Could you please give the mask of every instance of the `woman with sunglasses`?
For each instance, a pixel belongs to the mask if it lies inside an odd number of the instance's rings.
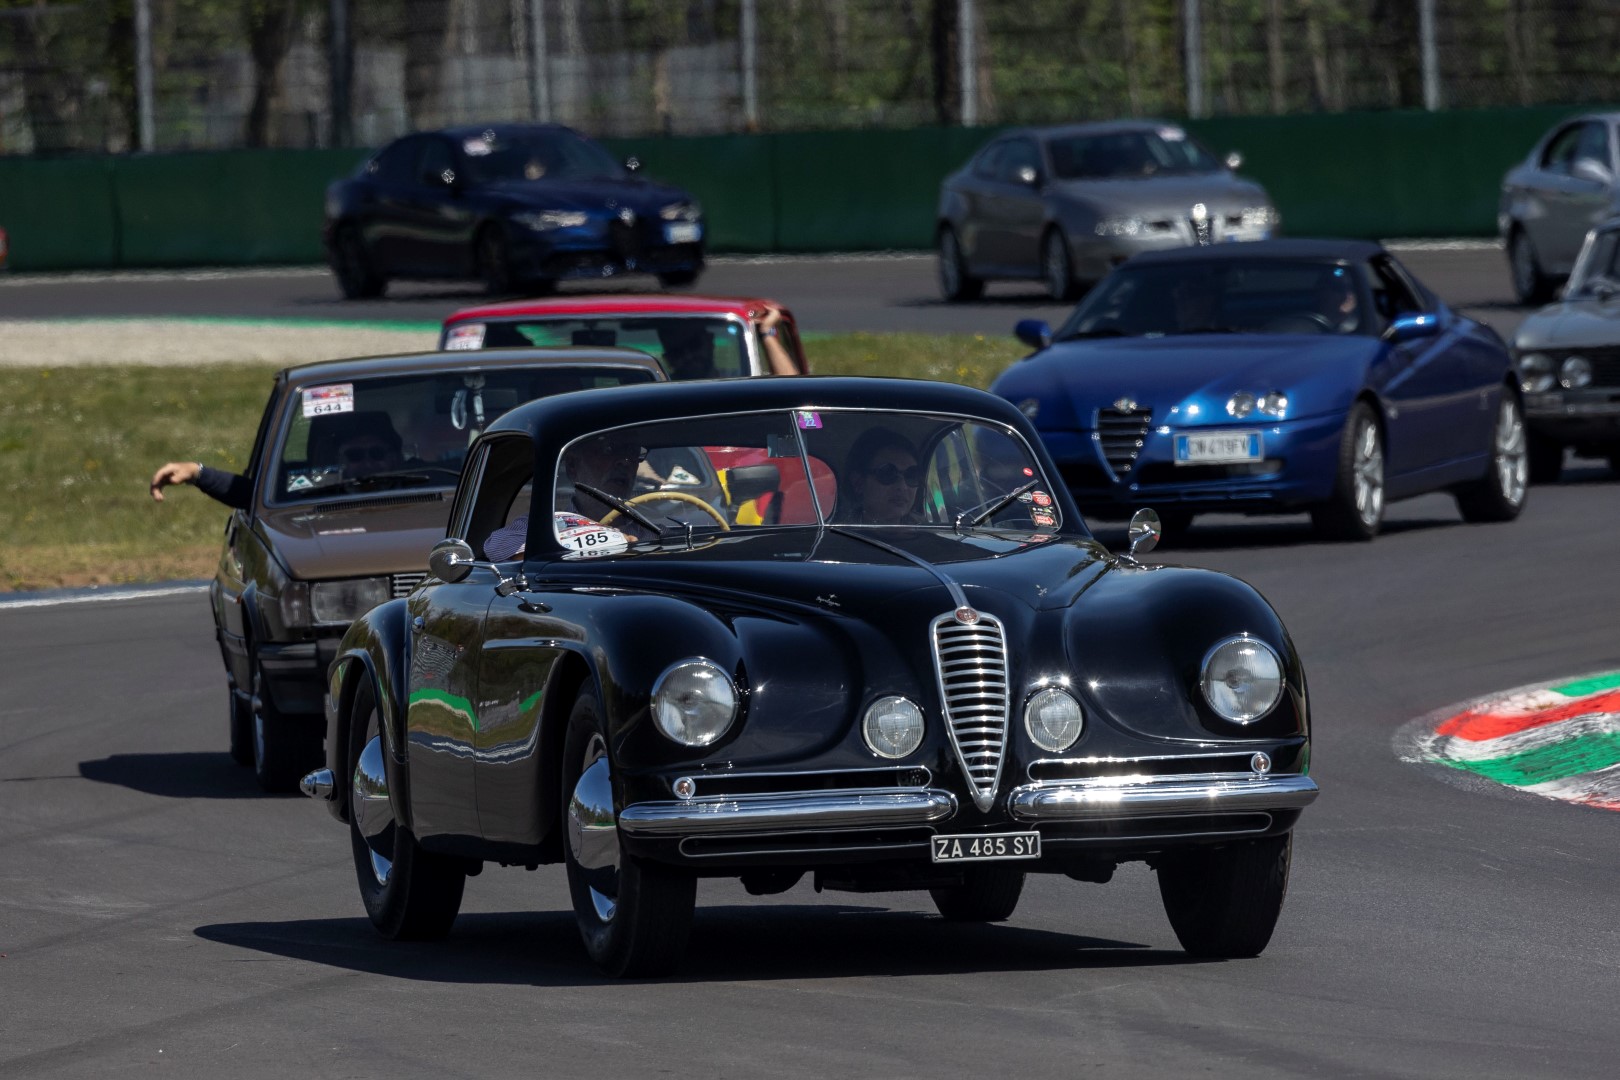
[[[910,442],[898,433],[886,428],[875,427],[867,430],[855,441],[847,458],[842,490],[850,495],[849,511],[840,514],[848,523],[890,525],[915,524],[920,518],[918,507],[923,470]]]

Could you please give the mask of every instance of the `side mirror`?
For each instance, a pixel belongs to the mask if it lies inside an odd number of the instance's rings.
[[[1025,165],[1019,168],[1016,174],[1018,181],[1028,186],[1034,186],[1038,183],[1039,175],[1037,171],[1034,167]]]
[[[1138,554],[1147,554],[1156,547],[1162,535],[1162,525],[1158,514],[1151,507],[1136,511],[1129,522],[1128,535],[1130,545],[1129,554],[1133,559]]]
[[[1242,154],[1236,151],[1229,151],[1224,158],[1224,165],[1231,171],[1235,171],[1240,168],[1244,160]]]
[[[476,561],[472,549],[466,541],[455,538],[447,538],[434,545],[429,556],[429,568],[433,576],[446,583],[456,583],[467,577]]]
[[[1015,338],[1037,350],[1045,349],[1052,344],[1052,330],[1045,321],[1036,319],[1025,319],[1016,323],[1014,330]]]
[[[1383,333],[1384,339],[1397,344],[1432,336],[1439,332],[1439,321],[1436,315],[1424,313],[1398,316]]]
[[[623,162],[625,169],[631,172],[636,172],[642,167],[642,163],[637,156],[632,155],[626,157]]]
[[[1588,157],[1583,157],[1575,161],[1571,169],[1572,175],[1577,178],[1606,186],[1610,185],[1614,178],[1608,167],[1596,159]]]
[[[1590,292],[1602,302],[1607,302],[1614,298],[1620,291],[1612,281],[1601,278],[1593,281],[1589,287]]]

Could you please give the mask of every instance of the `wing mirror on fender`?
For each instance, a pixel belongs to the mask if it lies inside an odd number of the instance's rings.
[[[625,158],[623,163],[626,170],[633,173],[639,170],[642,166],[642,161],[636,156],[632,155]]]
[[[1393,320],[1382,336],[1386,340],[1397,344],[1435,335],[1440,329],[1438,317],[1431,313],[1401,315]]]
[[[1130,546],[1129,555],[1133,561],[1138,554],[1147,554],[1155,548],[1162,535],[1162,525],[1158,514],[1151,507],[1136,511],[1129,522],[1128,535]]]
[[[429,555],[429,569],[435,577],[446,583],[455,583],[465,579],[476,563],[473,551],[466,541],[456,538],[447,538],[434,545]]]
[[[1036,319],[1025,319],[1016,323],[1014,330],[1015,338],[1037,350],[1044,349],[1050,346],[1052,342],[1052,330],[1045,321]]]

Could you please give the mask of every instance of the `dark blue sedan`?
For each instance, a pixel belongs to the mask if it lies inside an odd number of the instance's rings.
[[[685,191],[640,177],[634,159],[622,164],[598,144],[569,128],[552,125],[494,125],[409,134],[387,145],[348,179],[333,184],[327,191],[324,238],[328,258],[345,297],[379,297],[391,278],[479,278],[491,293],[548,293],[558,281],[576,278],[601,279],[627,273],[654,273],[665,287],[694,284],[704,266],[705,226],[700,205]]]
[[[1114,271],[1079,306],[1056,334],[1038,320],[1019,323],[1018,335],[1038,351],[1002,374],[991,387],[1033,419],[1080,507],[1103,518],[1151,505],[1176,529],[1200,512],[1276,513],[1308,509],[1320,533],[1335,539],[1369,539],[1378,532],[1387,502],[1434,491],[1451,491],[1467,521],[1505,521],[1518,516],[1526,496],[1527,462],[1522,406],[1508,351],[1493,330],[1452,311],[1377,243],[1343,241],[1277,240],[1138,255]]]

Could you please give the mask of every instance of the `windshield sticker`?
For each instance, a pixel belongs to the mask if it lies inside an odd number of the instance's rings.
[[[796,411],[795,415],[798,426],[801,430],[810,430],[822,428],[822,421],[818,411]]]
[[[481,323],[469,323],[455,326],[448,330],[443,348],[446,351],[477,350],[482,348],[485,336],[485,325]]]
[[[307,418],[338,413],[354,412],[354,392],[352,383],[306,388],[302,394],[302,414]]]
[[[681,465],[677,464],[673,468],[666,479],[666,483],[671,485],[692,486],[701,486],[702,480]]]
[[[1031,511],[1031,519],[1036,526],[1050,527],[1054,527],[1056,523],[1054,515],[1049,512],[1036,509]]]
[[[627,534],[578,515],[565,512],[556,512],[554,516],[554,528],[559,542],[571,552],[591,555],[610,554],[625,550],[628,545]]]
[[[310,476],[302,473],[298,473],[289,477],[287,483],[287,492],[295,492],[312,488],[314,483]]]
[[[1032,502],[1039,507],[1048,507],[1052,505],[1052,499],[1048,494],[1042,491],[1037,490],[1032,492],[1030,497]]]
[[[1034,477],[1034,471],[1031,467],[1025,466],[1022,470],[1022,474],[1026,477]]]
[[[1169,142],[1179,142],[1186,140],[1186,135],[1184,131],[1178,127],[1170,126],[1165,126],[1158,129],[1157,133],[1162,140]]]

